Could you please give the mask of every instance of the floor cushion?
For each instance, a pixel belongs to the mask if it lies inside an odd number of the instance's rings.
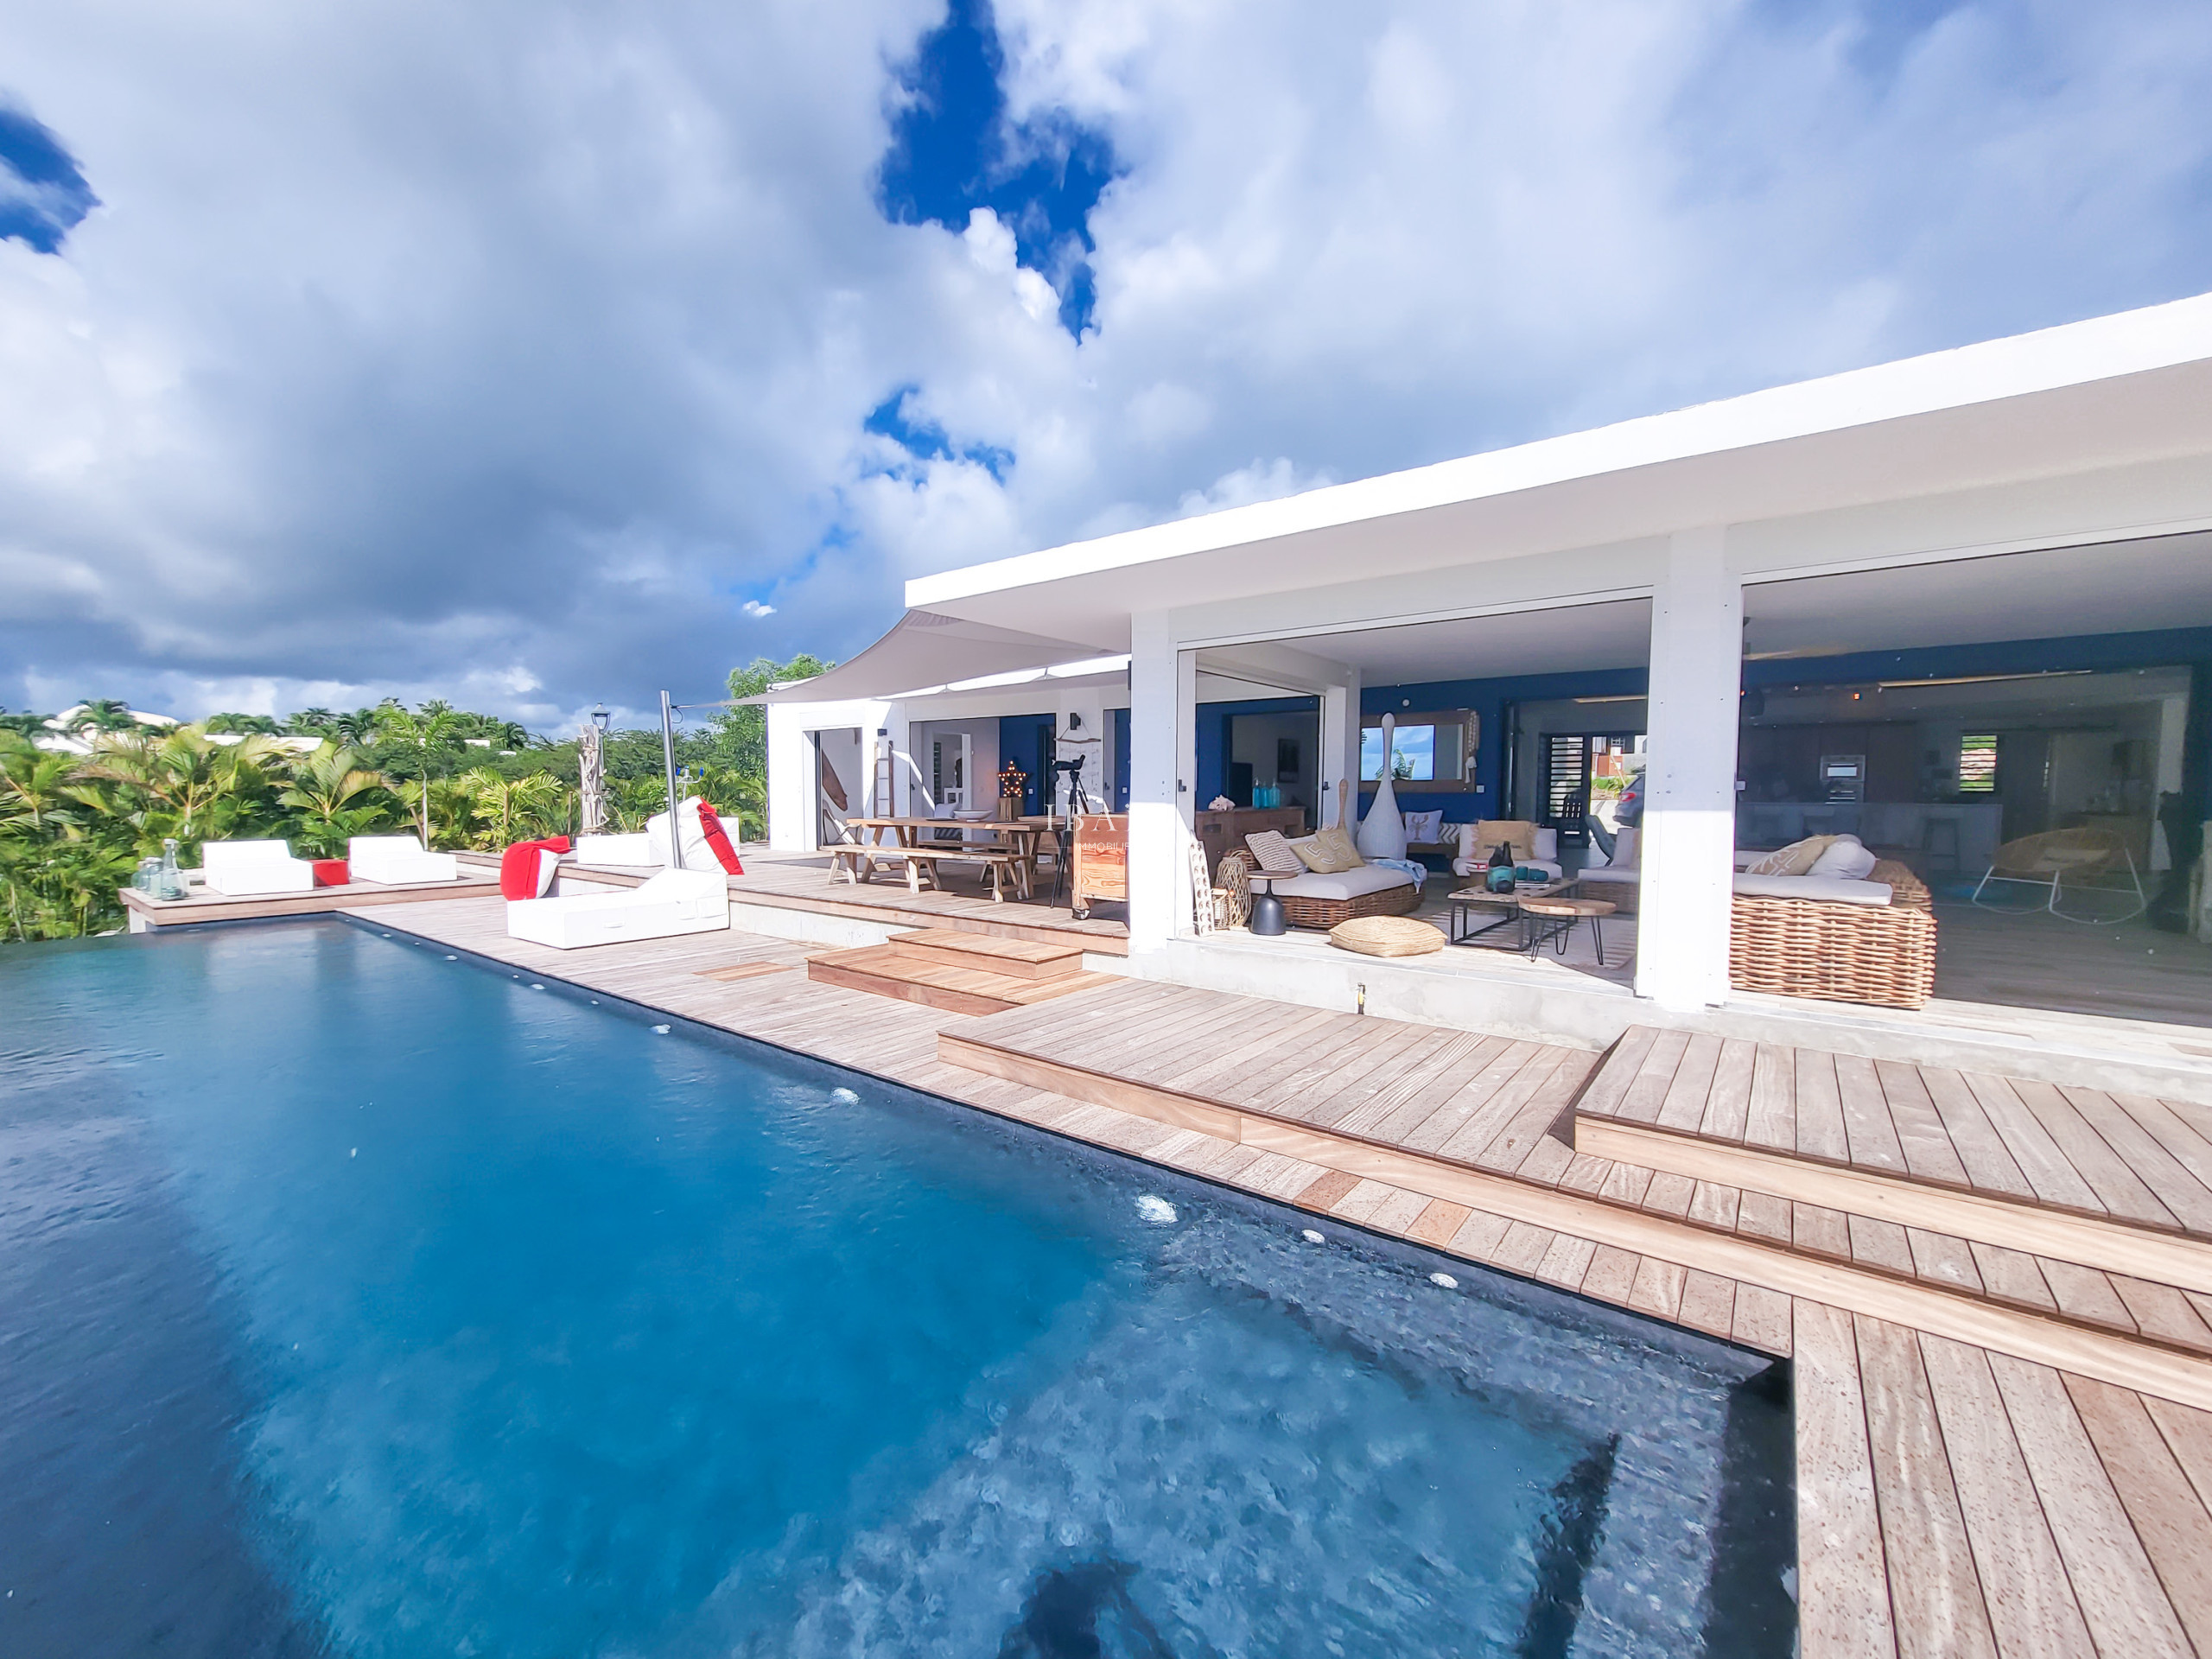
[[[1893,889],[1885,883],[1810,875],[1770,876],[1746,873],[1734,876],[1732,884],[1733,893],[1745,896],[1796,899],[1885,907],[1891,903]]]
[[[1381,957],[1397,957],[1428,954],[1441,950],[1446,942],[1444,933],[1431,925],[1404,917],[1376,916],[1347,920],[1329,930],[1331,944],[1362,955]]]

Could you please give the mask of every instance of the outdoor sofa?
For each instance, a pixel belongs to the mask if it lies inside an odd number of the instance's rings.
[[[508,936],[562,950],[725,930],[729,926],[728,892],[725,873],[714,869],[671,868],[660,871],[633,889],[512,900],[505,906]]]
[[[348,879],[391,885],[458,880],[458,861],[454,854],[426,851],[416,837],[410,836],[359,836],[349,838],[346,861]]]
[[[207,890],[230,898],[313,892],[315,886],[314,862],[293,857],[284,840],[206,841],[201,850],[203,884]]]
[[[1316,861],[1332,868],[1274,875],[1268,887],[1281,900],[1288,926],[1327,931],[1344,922],[1364,917],[1403,915],[1418,908],[1421,893],[1414,875],[1403,868],[1363,861],[1340,830],[1332,830],[1291,842],[1273,831],[1247,837],[1247,847],[1228,852],[1217,869],[1216,885],[1234,893],[1247,893],[1254,872],[1265,876],[1270,869],[1287,871]],[[1319,843],[1326,840],[1338,856],[1313,857]],[[1276,862],[1263,861],[1261,847],[1274,849]]]

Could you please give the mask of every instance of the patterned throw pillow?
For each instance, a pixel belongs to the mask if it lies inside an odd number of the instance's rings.
[[[1316,873],[1333,874],[1363,868],[1365,861],[1349,833],[1341,825],[1321,830],[1313,839],[1329,861],[1325,871],[1315,865]]]
[[[1808,837],[1769,853],[1751,865],[1745,874],[1775,876],[1805,875],[1837,837],[1827,836]]]
[[[1301,868],[1301,860],[1290,842],[1278,830],[1265,830],[1249,835],[1245,838],[1246,847],[1256,860],[1261,869],[1274,871],[1295,870]]]

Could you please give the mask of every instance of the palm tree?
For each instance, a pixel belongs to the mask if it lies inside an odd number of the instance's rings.
[[[423,704],[418,713],[411,713],[396,700],[391,700],[378,709],[378,735],[385,741],[400,744],[415,750],[416,779],[422,787],[418,795],[420,834],[425,851],[431,848],[429,786],[434,754],[456,747],[461,718],[447,705],[434,699]]]
[[[390,788],[385,774],[360,765],[364,758],[358,749],[327,742],[295,764],[289,785],[278,795],[279,803],[301,811],[300,839],[319,855],[335,858],[349,837],[372,824],[384,815],[375,801],[360,798]]]
[[[469,786],[475,813],[485,827],[480,836],[491,848],[504,847],[524,836],[524,832],[562,833],[569,828],[569,791],[560,779],[547,772],[531,772],[512,778],[486,766],[467,772],[457,780]]]
[[[274,738],[257,734],[230,745],[212,742],[203,725],[197,724],[158,730],[101,734],[79,776],[116,786],[126,798],[114,804],[129,812],[146,842],[169,836],[188,842],[203,838],[242,792],[260,785],[263,764],[284,753]]]
[[[73,731],[100,733],[129,732],[139,725],[127,702],[116,698],[83,699],[69,721]]]
[[[318,706],[295,712],[283,721],[283,730],[289,734],[327,737],[333,735],[332,729],[339,717],[327,709]]]
[[[329,734],[351,746],[359,747],[374,741],[383,720],[383,711],[378,708],[363,707],[348,712],[332,716],[329,721]]]
[[[0,833],[30,840],[55,838],[79,820],[69,787],[75,782],[78,756],[38,750],[28,742],[0,746]]]

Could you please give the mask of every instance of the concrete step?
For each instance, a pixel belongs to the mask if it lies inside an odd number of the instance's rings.
[[[904,953],[889,944],[821,954],[809,958],[808,976],[810,980],[925,1005],[954,1013],[979,1015],[1000,1013],[1116,982],[1113,976],[1079,972],[1043,980],[987,971]]]
[[[1078,943],[1005,938],[950,929],[925,929],[892,935],[887,946],[901,957],[942,966],[962,968],[1019,979],[1047,980],[1066,977],[1082,973],[1083,946]]]

